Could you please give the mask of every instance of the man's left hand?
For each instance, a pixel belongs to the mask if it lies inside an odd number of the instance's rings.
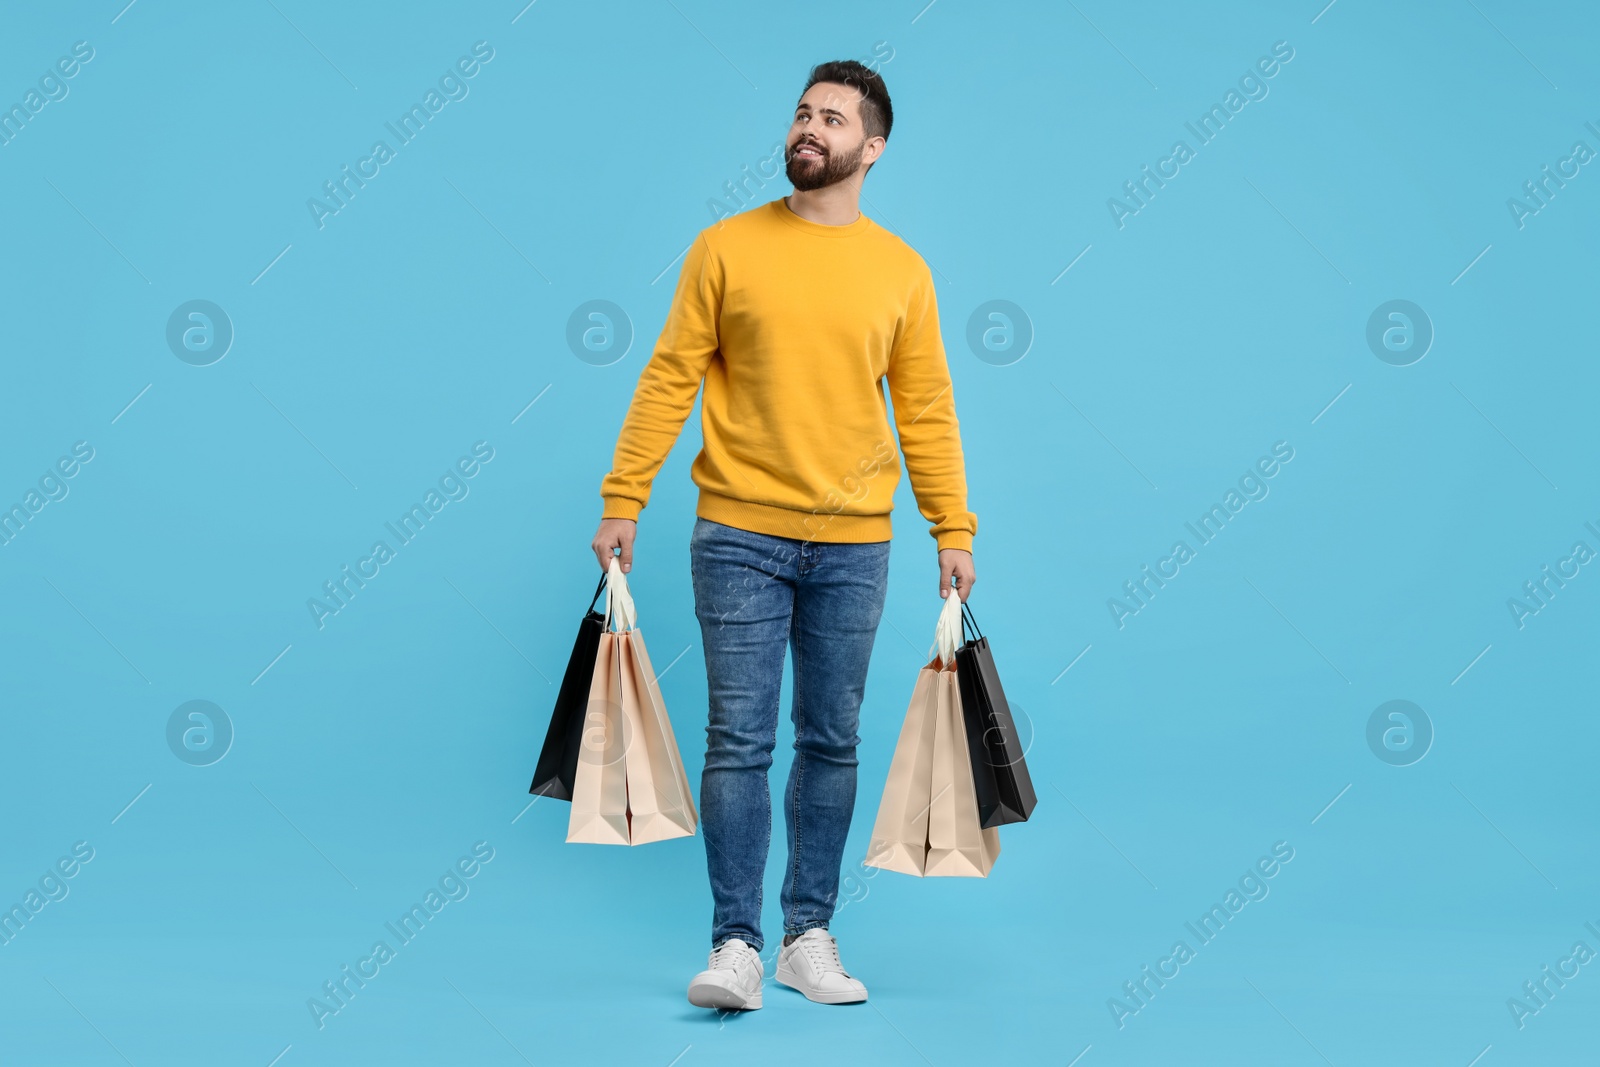
[[[957,592],[963,604],[969,597],[976,579],[972,553],[964,550],[956,549],[944,549],[939,551],[938,557],[941,574],[939,595],[943,600],[948,594],[952,585],[952,577],[954,576]]]

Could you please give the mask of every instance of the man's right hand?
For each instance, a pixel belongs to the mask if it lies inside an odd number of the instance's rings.
[[[620,549],[619,566],[624,573],[630,572],[633,555],[633,547],[637,530],[636,520],[616,518],[606,518],[601,520],[592,548],[602,571],[607,571],[615,550]]]

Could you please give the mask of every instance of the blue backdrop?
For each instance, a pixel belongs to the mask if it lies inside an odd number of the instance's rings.
[[[1600,988],[1600,867],[1594,851],[1600,484],[1595,465],[1592,294],[1600,205],[1599,13],[1582,3],[1327,3],[814,4],[793,12],[714,2],[344,5],[102,0],[10,10],[0,51],[0,185],[7,201],[0,482],[6,752],[0,977],[6,1062],[94,1064],[969,1062],[982,1053],[1052,1064],[1551,1064],[1593,1049]],[[770,984],[766,1009],[731,1019],[688,1006],[683,988],[708,951],[711,902],[698,838],[627,849],[564,844],[567,806],[525,793],[560,675],[593,583],[599,481],[691,238],[718,217],[789,192],[774,158],[810,64],[845,57],[878,66],[899,118],[861,206],[933,266],[979,528],[974,606],[1022,721],[1040,801],[986,879],[915,879],[860,866],[897,729],[939,610],[934,544],[901,483],[889,600],[863,709],[860,795],[834,932],[872,999],[827,1009]],[[704,753],[705,679],[687,567],[698,411],[655,484],[631,584],[695,787]],[[433,891],[431,921],[408,942],[389,928]],[[345,978],[382,940],[393,950],[360,989]],[[779,933],[777,848],[767,887],[769,949]],[[388,529],[420,503],[431,517],[408,542]],[[787,695],[773,782],[788,768]]]

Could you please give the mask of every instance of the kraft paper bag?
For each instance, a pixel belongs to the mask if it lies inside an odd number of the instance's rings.
[[[928,852],[924,876],[987,877],[1000,851],[998,829],[981,827],[974,776],[969,753],[956,666],[956,671],[939,671],[935,689],[936,704],[933,754],[932,797],[928,829]]]
[[[635,738],[624,714],[622,698],[622,661],[619,646],[626,636],[610,631],[602,632],[587,706],[572,796],[567,841],[577,843],[630,844],[626,772],[626,752]]]
[[[693,835],[697,817],[689,796],[688,783],[640,630],[636,628],[617,636],[616,649],[621,659],[621,707],[631,737],[625,755],[628,807],[630,815],[630,843],[635,845]]]
[[[937,671],[932,664],[920,670],[893,756],[864,864],[922,877],[927,856],[928,828],[934,751]]]
[[[691,821],[691,827],[697,823],[698,815],[692,794],[688,787],[688,777],[665,704],[665,700],[649,658],[642,635],[636,630],[632,644],[636,661],[647,684],[642,692],[650,697],[659,723],[664,749],[671,760],[675,775],[675,780],[683,784],[682,797]]]

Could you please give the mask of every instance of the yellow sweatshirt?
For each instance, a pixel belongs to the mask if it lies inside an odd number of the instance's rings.
[[[690,468],[699,493],[696,515],[747,531],[817,542],[863,543],[890,540],[892,503],[903,457],[920,513],[930,522],[937,547],[970,550],[978,518],[967,509],[964,461],[931,275],[926,264],[906,243],[865,216],[843,226],[819,224],[796,215],[781,197],[701,230],[685,257],[664,329],[640,378],[616,444],[612,470],[602,479],[603,517],[636,519],[704,381],[702,416],[704,446]],[[887,381],[897,430],[891,432],[883,382]]]

